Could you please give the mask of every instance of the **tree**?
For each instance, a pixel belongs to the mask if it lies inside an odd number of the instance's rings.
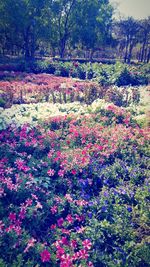
[[[66,46],[71,35],[73,30],[74,21],[73,20],[75,12],[76,14],[77,0],[53,0],[50,6],[53,16],[50,22],[52,25],[51,32],[52,36],[54,36],[53,32],[55,32],[55,46],[57,46],[59,51],[60,57],[63,58],[65,52]],[[51,43],[53,41],[52,37],[51,39]]]
[[[6,0],[1,2],[4,4],[0,7],[0,11],[3,12],[3,22],[5,25],[4,27],[7,31],[7,35],[5,34],[7,37],[7,47],[9,42],[12,46],[12,50],[14,45],[23,50],[26,58],[34,58],[36,47],[37,40],[39,35],[39,31],[41,28],[42,23],[40,19],[41,14],[42,10],[44,7],[45,1],[43,0]],[[10,43],[9,41],[10,38]]]
[[[74,33],[74,41],[76,42],[80,42],[84,48],[85,47],[91,50],[91,59],[95,50],[95,49],[105,45],[111,42],[111,31],[112,17],[113,9],[108,0],[89,0],[85,1],[79,1],[78,13],[75,19],[76,19],[76,23]]]
[[[140,52],[139,61],[144,62],[149,62],[150,52],[150,17],[146,18],[148,19],[142,20],[140,22],[140,27],[141,25],[140,34],[140,42],[142,45],[141,50],[140,48]]]
[[[118,30],[120,41],[120,45],[121,43],[123,47],[124,45],[125,51],[124,58],[124,62],[129,63],[130,63],[132,57],[132,53],[133,49],[136,45],[138,42],[138,35],[140,27],[140,26],[139,22],[131,17],[126,18],[128,19],[124,19],[118,22],[119,32]]]
[[[57,49],[61,58],[64,57],[67,46],[74,47],[80,43],[83,47],[91,50],[91,57],[95,48],[106,44],[111,41],[111,36],[112,8],[108,0],[1,0],[0,5],[0,14],[2,15],[0,21],[0,34],[2,51],[5,47],[7,51],[12,53],[16,50],[24,54],[26,59],[33,59],[35,55],[35,52],[41,44],[46,46],[50,45],[54,54]]]
[[[59,51],[60,57],[64,57],[66,47],[70,45],[74,47],[79,44],[83,45],[82,46],[92,50],[98,45],[104,45],[110,36],[111,36],[110,31],[110,27],[112,19],[112,8],[108,0],[55,0],[49,5],[53,15],[49,20],[49,24],[53,25],[51,28],[51,33],[53,36],[52,32],[55,32],[55,47],[57,46]]]

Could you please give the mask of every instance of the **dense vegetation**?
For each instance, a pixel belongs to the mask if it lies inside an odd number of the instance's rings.
[[[113,18],[114,8],[109,2],[109,0],[1,0],[0,5],[0,54],[24,55],[26,59],[33,59],[37,53],[42,56],[47,55],[65,57],[100,58],[115,58],[122,59],[129,64],[132,59],[142,62],[149,62],[150,54],[149,40],[150,36],[150,18],[138,21],[131,17],[127,18],[123,18],[119,21],[115,21]]]
[[[88,266],[149,267],[149,245],[149,172],[148,165],[149,155],[148,151],[149,141],[149,120],[146,114],[147,108],[141,98],[142,93],[149,95],[146,89],[138,87],[104,87],[93,81],[78,81],[71,78],[58,77],[47,74],[36,74],[8,72],[2,72],[1,90],[3,90],[2,99],[7,108],[1,108],[0,124],[1,158],[1,207],[0,236],[1,246],[0,263],[1,267],[30,266],[52,266],[71,267]]]
[[[107,0],[0,0],[0,7],[0,159],[0,267],[149,267],[150,259],[150,209],[150,171],[149,167],[150,115],[149,109],[150,95],[149,83],[150,79],[150,68],[149,59],[150,55],[149,40],[150,18],[139,21],[132,18],[122,19],[118,21],[113,20],[113,8]]]

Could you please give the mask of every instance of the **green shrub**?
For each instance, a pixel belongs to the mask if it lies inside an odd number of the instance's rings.
[[[6,105],[6,101],[2,98],[0,96],[0,107],[4,107]]]

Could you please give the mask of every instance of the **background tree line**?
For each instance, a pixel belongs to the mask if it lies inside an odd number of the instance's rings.
[[[54,56],[58,55],[62,58],[66,56],[66,51],[70,56],[75,49],[79,49],[83,51],[89,51],[88,56],[91,60],[96,50],[104,50],[109,47],[113,55],[114,51],[118,51],[118,55],[121,55],[125,62],[130,63],[134,53],[134,55],[140,62],[149,62],[150,54],[150,17],[144,20],[137,21],[131,17],[117,21],[113,21],[113,13],[114,9],[108,0],[0,0],[0,53],[3,54],[20,55],[25,56],[26,59],[33,59],[38,51],[42,56],[46,54]]]

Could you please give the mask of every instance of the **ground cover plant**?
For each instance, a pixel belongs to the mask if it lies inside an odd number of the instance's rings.
[[[149,94],[148,88],[122,88],[113,87],[113,94],[118,96],[110,99],[110,93],[112,89],[108,88],[107,94],[102,95],[104,99],[100,99],[98,94],[90,101],[83,101],[73,102],[76,98],[71,99],[69,94],[67,103],[64,101],[53,104],[50,99],[46,101],[41,98],[39,86],[43,89],[42,98],[45,94],[45,87],[53,81],[51,89],[57,85],[58,90],[65,90],[77,82],[71,79],[66,79],[64,84],[64,78],[56,77],[43,74],[38,75],[32,74],[18,74],[18,80],[14,77],[1,82],[6,90],[10,89],[10,83],[19,86],[14,88],[24,89],[26,80],[28,88],[32,85],[39,100],[34,103],[13,105],[9,108],[1,108],[2,114],[0,118],[0,140],[1,144],[0,151],[1,180],[0,195],[0,241],[1,245],[0,260],[0,266],[5,267],[25,266],[84,267],[90,266],[115,267],[148,267],[150,260],[149,255],[150,231],[149,218],[150,186],[149,173],[149,143],[150,137],[149,124],[138,123],[137,117],[146,107],[140,99],[141,92]],[[131,90],[129,99],[125,104],[126,95],[117,100],[126,89],[128,97]],[[82,92],[86,100],[86,83],[84,83],[85,88]],[[14,91],[14,96],[19,95],[18,91]],[[136,93],[135,99],[133,95],[134,89]],[[115,93],[123,90],[119,95]]]

